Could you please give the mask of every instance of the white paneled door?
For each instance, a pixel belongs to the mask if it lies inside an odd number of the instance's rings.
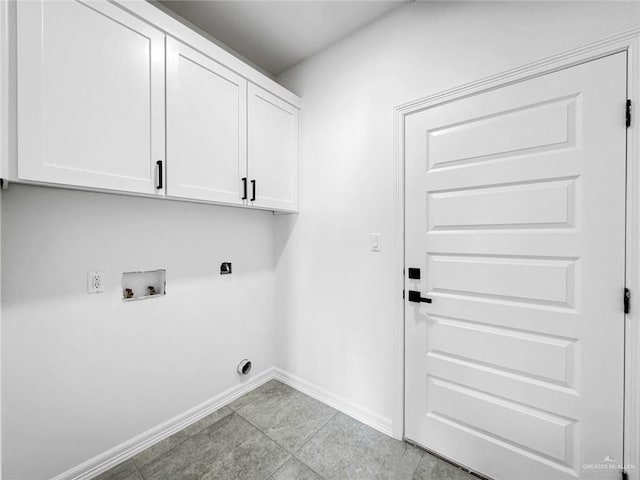
[[[406,197],[406,290],[420,293],[406,294],[406,389],[405,436],[413,442],[497,480],[619,479],[623,460],[623,376],[625,256],[626,52],[617,54],[435,107],[408,116],[405,127]]]
[[[105,0],[89,1],[17,1],[17,77],[19,179],[26,180],[150,194],[163,193],[160,171],[165,152],[164,125],[164,36],[162,32]]]

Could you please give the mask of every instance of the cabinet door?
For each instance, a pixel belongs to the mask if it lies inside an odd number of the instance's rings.
[[[175,40],[167,38],[167,128],[168,196],[237,204],[244,204],[242,179],[246,174],[246,80],[218,63]]]
[[[156,188],[158,171],[156,163],[164,160],[164,34],[105,0],[86,2],[68,0],[58,1],[17,1],[18,84],[18,178],[25,180],[143,193],[163,193]]]
[[[299,126],[299,113],[298,109],[251,83],[248,92],[248,166],[250,179],[255,181],[255,200],[250,203],[258,207],[284,211],[298,211],[298,190],[299,150],[298,146]],[[249,198],[254,198],[250,186]]]

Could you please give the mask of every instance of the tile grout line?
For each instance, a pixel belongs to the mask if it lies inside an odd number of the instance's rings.
[[[212,415],[224,408],[229,408],[229,413],[223,416],[213,423],[201,428],[186,436],[181,440],[169,449],[159,454],[152,460],[144,465],[138,465],[135,459],[137,455],[127,460],[133,464],[134,470],[140,476],[142,480],[147,480],[143,473],[143,469],[174,450],[188,440],[206,429],[210,428],[231,415],[235,414],[257,430],[264,437],[278,446],[288,455],[287,459],[280,465],[276,469],[268,478],[270,478],[282,468],[291,458],[295,458],[304,464],[301,460],[295,457],[295,453],[320,431],[338,412],[334,413],[317,431],[313,433],[305,443],[299,448],[293,452],[268,435],[259,427],[253,423],[232,406],[233,401],[208,414]],[[157,443],[158,444],[187,429],[192,425],[189,425]],[[276,380],[277,382],[302,395],[306,395],[296,389]],[[155,444],[142,451],[150,450]],[[258,400],[255,400],[247,405],[254,403]],[[305,464],[306,466],[316,473],[315,471]],[[206,416],[198,421],[204,420]]]
[[[174,450],[189,439],[207,429],[215,425],[235,412],[235,411],[231,409],[230,413],[220,418],[215,422],[192,433],[193,434],[188,435],[169,449],[161,453],[143,466],[145,467],[150,465],[163,456]],[[139,473],[143,480],[147,480],[142,471],[143,467],[138,465],[135,459],[137,455],[130,459],[138,473]],[[164,441],[165,441],[192,426],[192,424],[176,432],[170,436],[151,446],[144,450],[143,452]],[[225,405],[208,415],[213,415],[218,411],[226,407]],[[198,421],[200,421],[208,417],[204,417]]]
[[[237,410],[230,406],[229,403],[229,408],[242,419],[250,425],[259,431],[264,437],[273,442],[281,448],[288,454],[293,458],[294,455],[290,450],[268,435],[258,426],[253,423],[241,413],[240,413],[239,409]],[[274,380],[279,383],[297,392],[298,391],[289,386],[277,380]],[[257,399],[250,402],[242,407],[241,408],[255,403],[259,399]],[[272,475],[276,473],[286,462],[286,460],[276,471],[272,473]],[[258,389],[261,387],[257,387],[254,391]]]
[[[295,450],[294,455],[295,455],[314,438],[316,437],[319,432],[325,428],[327,424],[337,416],[339,412],[338,411],[334,409],[335,413],[326,421],[319,427],[317,431],[312,434],[299,448]]]
[[[265,480],[271,480],[277,473],[281,471],[290,459],[287,460],[287,461],[276,470],[269,475]]]
[[[138,474],[142,480],[146,480],[146,479],[142,472],[132,457],[130,460],[133,465],[135,470]]]
[[[289,455],[282,464],[278,465],[274,471],[265,480],[270,479],[276,473],[281,470],[284,465],[292,458],[292,455],[285,449],[274,441],[274,443],[285,451],[285,453]],[[202,480],[213,470],[209,470],[201,475],[197,480]],[[256,427],[254,425],[247,421],[250,425],[257,429],[259,433],[260,433],[264,436],[269,440],[273,441],[273,440],[268,437]],[[233,452],[230,452],[225,456],[228,457]],[[244,418],[239,415],[241,419],[245,420]],[[238,413],[235,410],[234,413]]]
[[[294,455],[293,457],[301,463],[318,476],[321,480],[325,480],[325,477],[323,476],[318,472],[310,466],[305,462]]]
[[[314,438],[328,425],[330,421],[334,419],[340,412],[334,409],[335,413],[313,434],[309,437],[310,438],[306,441],[294,452],[293,457],[304,465],[317,475],[323,480],[326,478],[321,475],[314,469],[304,461],[298,457],[298,453]]]
[[[265,480],[269,479],[283,467],[293,456],[288,450],[274,440],[269,437],[260,429],[241,415],[237,411],[232,409],[231,415],[235,414],[242,420],[254,428],[263,436],[268,440],[274,443],[279,447],[283,449],[288,456],[281,465],[278,465],[276,469]],[[197,480],[201,480],[207,476],[212,471],[208,469],[208,471],[199,476]],[[223,418],[229,417],[228,415]]]
[[[308,468],[321,479],[324,480],[326,479],[296,455],[299,451],[317,435],[321,430],[325,428],[328,423],[338,415],[339,411],[330,407],[328,407],[333,409],[334,413],[312,434],[309,437],[303,444],[292,452],[287,448],[271,437],[259,427],[253,423],[238,410],[233,410],[236,414],[259,431],[264,436],[285,450],[290,456],[288,459],[264,480],[269,480],[285,466],[293,457]],[[307,395],[283,383],[278,381],[284,385],[301,394],[306,396]],[[317,400],[315,400],[324,405],[326,404]]]
[[[264,480],[272,480],[275,475],[283,469],[285,465],[293,459],[297,460],[299,462],[311,471],[316,475],[317,475],[320,480],[326,480],[325,478],[307,464],[294,455],[291,455],[291,456],[287,461],[268,477]]]
[[[425,452],[420,449],[418,449],[420,452],[420,458],[416,465],[411,478],[414,479],[416,478],[416,474],[425,456]]]
[[[259,427],[255,425],[249,420],[236,411],[235,413],[248,423],[259,431],[264,437],[273,442],[284,450],[289,454],[289,458],[265,480],[271,479],[276,473],[282,469],[287,462],[294,458],[300,462],[321,478],[322,480],[326,479],[296,455],[299,451],[317,435],[339,412],[336,410],[334,414],[318,428],[318,430],[311,435],[299,448],[292,452],[287,448],[271,437]]]
[[[269,440],[273,442],[288,453],[291,457],[294,454],[287,448],[276,440],[272,438],[268,435],[259,427],[243,416],[239,413],[235,412],[239,417],[257,430],[265,437]]]
[[[243,419],[258,430],[267,438],[275,443],[286,451],[292,456],[301,461],[296,455],[299,451],[321,431],[339,412],[336,410],[334,414],[319,427],[302,445],[293,451],[283,445],[276,440],[271,437],[259,427],[253,423],[248,419],[238,412],[235,412]]]
[[[286,464],[290,461],[293,456],[289,456],[291,457],[289,458],[273,472],[264,480],[272,480],[275,475],[283,469]]]
[[[414,479],[419,468],[426,455],[430,453],[425,449],[409,442],[405,440],[403,435],[403,441],[402,439],[403,444],[404,444],[417,449],[420,453],[420,458],[412,475],[412,479]]]
[[[251,426],[255,428],[258,432],[268,440],[272,442],[282,449],[289,457],[280,465],[276,469],[268,478],[270,478],[284,466],[294,455],[285,447],[275,440],[270,437],[257,426],[236,411],[234,412],[243,420]]]
[[[260,404],[265,402],[262,395],[237,409],[231,406],[232,401],[220,408],[228,408],[228,413],[207,426],[198,429],[183,438],[169,449],[157,456],[145,465],[139,465],[134,456],[130,460],[133,464],[135,473],[137,473],[140,480],[151,480],[151,477],[146,477],[142,472],[150,465],[158,460],[159,458],[169,454],[190,439],[207,429],[213,427],[222,421],[229,418],[234,414],[247,425],[258,431],[263,439],[269,442],[274,446],[279,447],[284,454],[282,462],[273,464],[274,470],[263,480],[274,480],[278,474],[285,471],[287,464],[292,463],[291,467],[310,470],[313,475],[316,475],[318,480],[328,480],[304,461],[299,456],[309,443],[311,443],[341,412],[323,402],[313,398],[286,384],[276,379],[275,381],[290,389],[304,397],[308,397],[333,411],[328,417],[328,418],[317,427],[312,429],[310,435],[303,441],[299,447],[287,448],[280,442],[283,440],[287,441],[288,437],[284,437],[280,441],[273,438],[267,433],[269,422],[267,422],[264,430],[239,412],[249,406],[255,407],[246,410],[249,416],[255,411],[260,411],[264,414],[270,412],[271,408],[261,408]],[[402,442],[407,446],[415,448],[420,452],[420,456],[413,471],[411,471],[411,478],[415,478],[422,462],[428,453],[423,449],[403,440]],[[207,470],[202,477],[198,476],[196,480],[201,480],[213,470]],[[284,395],[281,400],[286,403],[288,402],[288,395]],[[190,427],[185,428],[173,434],[176,435]],[[295,462],[302,464],[296,467]],[[267,401],[270,398],[267,391]],[[260,420],[260,415],[255,419]],[[366,425],[362,424],[363,427],[369,427]],[[210,415],[216,414],[213,411]],[[406,469],[405,473],[410,473]],[[278,398],[282,395],[276,395]],[[354,419],[358,423],[362,423]],[[206,416],[201,421],[207,418]]]
[[[295,454],[302,448],[321,430],[325,427],[328,422],[336,416],[339,412],[331,407],[328,407],[334,409],[335,413],[327,420],[313,433],[310,436],[301,446],[296,449],[292,451],[271,437],[258,426],[254,424],[251,420],[247,418],[238,410],[234,410],[234,412],[251,425],[259,431],[267,438],[275,443],[286,451],[286,452],[295,457]],[[283,383],[276,380],[283,385],[302,395],[307,396],[307,395]],[[316,401],[326,406],[328,406],[324,402]],[[246,404],[249,405],[256,401]]]

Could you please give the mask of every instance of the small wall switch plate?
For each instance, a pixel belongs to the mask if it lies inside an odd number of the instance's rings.
[[[87,289],[88,293],[101,293],[105,291],[105,287],[104,272],[87,272]]]
[[[371,233],[371,251],[376,252],[380,252],[381,250],[381,234],[379,233]]]

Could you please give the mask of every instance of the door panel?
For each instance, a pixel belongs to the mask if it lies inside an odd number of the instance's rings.
[[[575,385],[576,341],[559,336],[519,331],[515,329],[500,327],[469,321],[433,316],[429,325],[427,344],[428,351],[438,358],[444,360],[454,360],[464,359],[469,362],[534,380],[544,381],[571,388]],[[539,361],[530,363],[528,355],[534,356]]]
[[[242,178],[246,176],[246,80],[212,60],[178,41],[167,38],[167,158],[169,174],[167,192],[169,196],[213,201],[234,204],[242,204]]]
[[[164,34],[107,1],[82,2],[76,1],[35,1],[17,3],[18,56],[18,175],[20,179],[143,193],[156,193],[156,162],[164,159]]]
[[[442,231],[460,229],[471,227],[489,229],[559,227],[573,227],[575,220],[575,213],[573,207],[575,200],[575,178],[568,179],[525,183],[513,185],[474,188],[453,192],[442,192],[430,193],[427,198],[428,206],[427,218],[429,231],[437,230]]]
[[[624,312],[622,308],[625,254],[625,149],[626,53],[622,53],[432,108],[407,117],[405,126],[406,266],[422,268],[422,280],[406,280],[406,287],[434,300],[432,304],[406,302],[405,435],[409,440],[497,480],[593,478],[619,478],[622,450]],[[583,464],[608,464],[606,471],[583,468]]]
[[[575,116],[577,96],[572,95],[514,109],[441,127],[432,129],[427,132],[428,156],[431,170],[456,164],[476,162],[507,156],[511,157],[543,150],[550,150],[569,147],[575,144]],[[527,125],[526,130],[517,126],[523,124]]]
[[[298,155],[299,113],[298,109],[251,83],[248,90],[248,141],[249,177],[256,181],[256,197],[252,204],[259,207],[288,211],[298,211]]]

